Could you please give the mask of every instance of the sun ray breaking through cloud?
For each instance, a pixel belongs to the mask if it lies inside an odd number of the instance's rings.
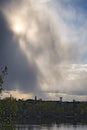
[[[7,43],[3,40],[7,45],[7,47],[9,47],[8,51],[6,50],[4,51],[8,52],[12,45],[12,50],[14,50],[14,54],[13,54],[15,58],[13,67],[14,69],[11,69],[11,72],[15,73],[14,75],[19,76],[19,77],[15,79],[15,76],[12,75],[12,81],[10,81],[10,75],[9,78],[9,88],[11,88],[11,84],[12,85],[16,87],[18,86],[18,89],[25,91],[25,92],[30,91],[35,95],[41,96],[41,94],[43,98],[57,98],[56,95],[57,90],[62,95],[66,94],[66,100],[69,94],[73,95],[74,94],[78,96],[79,95],[83,96],[87,94],[87,91],[84,91],[86,87],[87,84],[86,79],[87,72],[86,63],[84,66],[85,59],[83,62],[82,59],[84,55],[85,57],[85,53],[87,49],[86,47],[84,48],[87,39],[85,34],[86,30],[83,20],[87,21],[87,19],[85,19],[84,14],[78,13],[77,7],[73,7],[73,6],[71,1],[67,1],[68,4],[66,9],[66,2],[63,1],[51,0],[36,0],[38,1],[32,0],[21,0],[21,2],[16,0],[10,1],[12,0],[8,0],[8,2],[3,2],[2,7],[0,5],[0,9],[5,19],[7,26],[6,28],[9,33],[11,46],[8,39]],[[26,61],[26,62],[27,70],[25,66],[25,65],[24,61]],[[50,93],[45,93],[46,91],[48,92],[50,89]],[[77,15],[79,15],[78,19],[77,20]],[[21,66],[20,68],[21,64],[22,62],[22,68]],[[8,66],[12,68],[11,65]],[[10,62],[8,64],[12,61],[6,61]],[[55,94],[52,93],[55,92]],[[14,84],[15,81],[15,86]]]

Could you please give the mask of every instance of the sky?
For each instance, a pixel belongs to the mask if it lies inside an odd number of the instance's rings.
[[[0,0],[0,67],[7,66],[8,68],[8,74],[5,78],[3,86],[4,89],[3,96],[4,97],[11,95],[18,99],[23,99],[34,98],[35,94],[38,98],[42,98],[44,100],[59,100],[59,97],[63,96],[63,100],[67,100],[70,101],[74,99],[76,100],[87,101],[87,16],[86,18],[87,12],[87,0],[4,0]]]

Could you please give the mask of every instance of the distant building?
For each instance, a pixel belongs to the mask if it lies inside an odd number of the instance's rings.
[[[63,98],[61,97],[60,97],[60,101],[61,103]]]
[[[35,101],[37,101],[37,96],[35,96]]]
[[[74,104],[76,102],[74,98],[73,101]]]

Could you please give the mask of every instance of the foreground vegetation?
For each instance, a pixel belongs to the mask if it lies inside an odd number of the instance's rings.
[[[2,126],[9,125],[13,125],[15,123],[15,119],[17,112],[18,109],[16,100],[15,99],[7,98],[6,99],[0,100],[0,126],[4,125]]]
[[[68,102],[52,101],[44,101],[36,100],[38,101],[32,100],[25,100],[27,101],[21,100],[17,100],[11,97],[12,98],[6,98],[2,100],[0,100],[0,122],[5,122],[6,124],[10,124],[14,123],[14,122],[18,124],[19,123],[32,123],[36,121],[65,121],[63,122],[72,121],[83,121],[87,122],[87,102]]]

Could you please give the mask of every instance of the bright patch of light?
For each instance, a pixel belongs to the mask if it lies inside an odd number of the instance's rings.
[[[34,95],[31,93],[24,93],[19,90],[12,90],[10,91],[3,91],[2,96],[1,98],[12,97],[18,99],[33,99]]]
[[[13,13],[14,17],[8,15],[9,19],[9,26],[12,31],[17,35],[21,35],[25,34],[26,28],[26,21],[23,19],[24,18],[19,15],[15,16]]]
[[[23,26],[21,24],[18,24],[14,25],[13,30],[17,33],[19,33],[23,32]]]
[[[14,23],[12,27],[12,28],[14,32],[14,33],[19,34],[23,34],[25,30],[25,28],[23,24],[24,23]]]

